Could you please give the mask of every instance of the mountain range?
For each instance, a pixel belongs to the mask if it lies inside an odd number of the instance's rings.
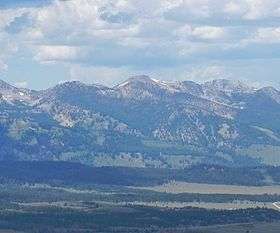
[[[76,81],[66,82],[45,90],[38,91],[15,87],[0,80],[0,160],[25,161],[72,161],[94,166],[105,166],[183,168],[195,164],[218,164],[236,166],[280,165],[280,92],[272,87],[254,88],[240,82],[220,79],[206,82],[201,84],[190,81],[174,82],[167,82],[154,79],[147,76],[135,76],[120,84],[113,87],[108,87],[94,84],[90,85]]]

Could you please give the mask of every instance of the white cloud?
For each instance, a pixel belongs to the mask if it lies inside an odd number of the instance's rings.
[[[240,2],[239,3],[236,1],[231,1],[227,3],[226,3],[224,8],[224,12],[232,15],[240,15],[246,11],[246,9],[244,9],[244,3],[242,6]]]
[[[63,45],[58,46],[44,45],[45,46],[40,46],[36,48],[36,54],[35,59],[40,62],[47,62],[64,61],[68,61],[82,59],[84,55],[84,53],[81,48],[77,47],[67,46]]]
[[[20,82],[15,82],[14,85],[19,88],[27,88],[28,86],[28,82],[26,81],[18,81]]]
[[[257,29],[257,30],[254,36],[254,37],[250,40],[254,42],[265,43],[280,43],[280,27],[272,28],[273,27],[269,27],[267,28],[261,28]]]
[[[253,20],[262,19],[266,19],[270,18],[279,17],[280,15],[280,2],[277,0],[247,0],[245,1],[247,4],[247,10],[243,17],[246,19]]]
[[[123,67],[117,68],[103,67],[83,66],[79,65],[75,65],[70,67],[70,79],[73,80],[80,80],[84,82],[91,83],[93,82],[105,85],[112,86],[116,84],[116,82],[120,82],[128,78],[129,76],[134,75],[133,72],[128,69]]]
[[[0,72],[7,71],[8,67],[9,66],[5,63],[3,62],[5,61],[0,60]]]
[[[218,65],[202,65],[193,68],[186,72],[185,76],[188,79],[196,81],[205,81],[219,78],[226,79],[231,79],[232,75],[229,71],[227,71],[225,67]]]
[[[175,35],[179,38],[192,39],[194,38],[208,40],[215,40],[226,39],[227,37],[228,36],[225,28],[212,26],[206,26],[192,27],[191,25],[187,24],[186,24],[174,32]]]
[[[41,62],[75,62],[80,63],[81,61],[94,65],[109,66],[130,64],[137,66],[141,62],[155,63],[149,59],[161,61],[163,58],[176,62],[174,58],[189,55],[194,56],[210,52],[215,53],[221,50],[228,51],[244,44],[252,36],[248,35],[250,31],[255,31],[256,26],[247,22],[261,19],[272,20],[279,14],[280,2],[273,0],[239,0],[235,1],[225,0],[182,0],[178,1],[170,0],[139,1],[135,0],[128,1],[120,0],[113,1],[109,0],[100,0],[90,1],[86,0],[64,1],[56,1],[51,5],[30,10],[29,14],[33,23],[22,36],[35,53],[35,58]]]
[[[206,26],[202,26],[204,27],[198,27],[193,30],[192,35],[193,35],[199,38],[204,39],[212,39],[210,40],[217,39],[221,39],[226,37],[226,34],[225,29],[224,29],[220,27]]]
[[[2,30],[10,24],[15,20],[15,18],[22,16],[24,13],[28,12],[28,10],[24,8],[21,8],[17,9],[8,9],[2,10],[0,8],[0,30]]]
[[[5,34],[3,32],[2,35],[0,30],[0,71],[7,71],[8,69],[7,60],[12,56],[18,51],[18,46],[16,42],[15,42],[11,39]]]
[[[271,43],[277,44],[280,40],[280,30],[278,26],[280,17],[280,0],[140,0],[85,0],[63,1],[55,0],[50,5],[33,8],[13,8],[5,10],[0,10],[0,61],[2,61],[2,70],[7,69],[6,62],[11,56],[26,57],[33,57],[40,63],[72,64],[68,66],[72,77],[83,77],[87,80],[94,76],[107,83],[114,83],[104,77],[111,76],[113,80],[120,80],[122,76],[154,67],[159,70],[168,67],[175,70],[184,65],[193,62],[211,62],[216,60],[239,59],[250,59],[254,56],[261,56]],[[11,34],[6,30],[7,26],[14,24],[17,17],[27,14],[29,23],[21,31]],[[215,68],[207,68],[207,72],[214,72]],[[204,74],[195,73],[200,77]],[[255,43],[259,43],[256,50]],[[214,75],[222,75],[220,72]]]

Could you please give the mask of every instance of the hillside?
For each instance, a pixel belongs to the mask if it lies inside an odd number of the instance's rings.
[[[120,84],[111,88],[99,85],[87,85],[77,81],[60,84],[50,89],[39,91],[17,88],[2,81],[0,83],[0,160],[53,161],[66,161],[79,162],[94,166],[154,167],[163,168],[183,168],[191,164],[216,164],[232,166],[280,165],[280,92],[271,86],[258,89],[250,87],[240,82],[225,80],[215,80],[199,84],[191,81],[177,82],[166,82],[153,79],[146,76],[135,76]]]

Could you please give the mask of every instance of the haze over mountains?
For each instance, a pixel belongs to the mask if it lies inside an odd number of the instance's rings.
[[[253,166],[263,164],[280,165],[280,92],[271,86],[258,89],[250,87],[238,81],[220,80],[215,80],[199,84],[191,81],[177,82],[166,82],[153,79],[146,76],[135,76],[112,88],[99,85],[89,85],[76,81],[63,83],[47,90],[39,91],[17,88],[0,80],[0,160],[48,160],[75,161],[95,166],[165,167],[176,168],[183,168],[191,164],[203,163],[208,164],[218,164],[234,166]]]

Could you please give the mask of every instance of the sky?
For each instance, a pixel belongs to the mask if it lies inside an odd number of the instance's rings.
[[[255,86],[265,86],[272,85],[280,89],[280,0],[118,0],[0,0],[0,78],[19,87],[23,87],[35,89],[45,89],[58,83],[68,80],[78,80],[88,83],[98,83],[110,86],[117,84],[134,75],[148,75],[154,78],[171,81],[180,80],[191,80],[199,82],[222,78],[234,80],[240,80]]]

